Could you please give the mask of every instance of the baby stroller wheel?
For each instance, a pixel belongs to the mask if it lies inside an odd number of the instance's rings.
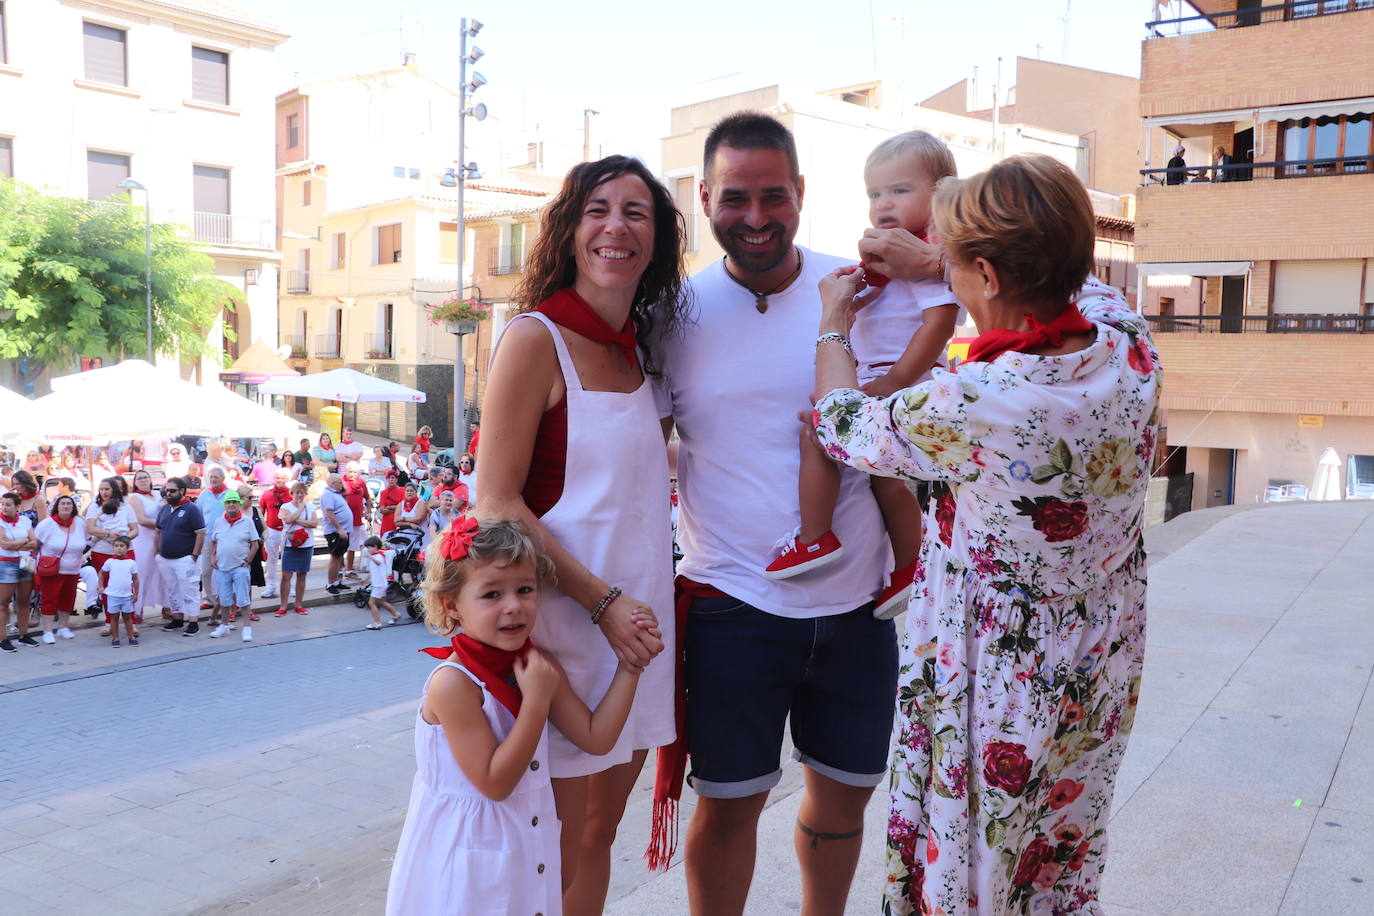
[[[365,587],[360,587],[354,591],[352,598],[355,607],[362,608],[368,605],[370,597],[370,589]]]

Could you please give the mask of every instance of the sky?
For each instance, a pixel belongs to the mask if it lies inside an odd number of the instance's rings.
[[[487,104],[492,117],[469,131],[497,131],[515,148],[536,137],[580,144],[584,108],[599,110],[592,135],[603,151],[639,155],[655,168],[672,107],[778,82],[819,91],[880,77],[904,81],[906,98],[919,101],[979,69],[979,83],[990,87],[1000,54],[1005,74],[1013,74],[1017,55],[1137,76],[1143,27],[1152,14],[1151,0],[854,0],[850,3],[816,0],[704,0],[681,4],[657,2],[610,6],[554,0],[472,0],[464,5],[447,0],[226,0],[237,8],[292,35],[277,51],[278,92],[304,81],[398,67],[403,50],[415,52],[421,70],[452,86],[458,82],[459,16],[479,19],[485,27],[472,42],[486,53],[475,67],[489,82],[472,99]]]

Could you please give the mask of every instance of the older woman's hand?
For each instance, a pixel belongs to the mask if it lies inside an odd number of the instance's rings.
[[[941,261],[941,250],[939,246],[923,241],[905,229],[886,229],[870,228],[866,230],[858,245],[861,258],[866,265],[889,277],[908,280],[927,279],[943,280]]]
[[[663,651],[664,645],[656,626],[649,628],[644,627],[646,613],[652,617],[652,611],[647,604],[627,595],[621,595],[614,600],[605,611],[599,623],[601,630],[619,661],[638,670],[645,668],[653,658]]]
[[[820,326],[820,334],[838,332],[846,335],[854,321],[853,299],[862,288],[862,276],[857,266],[848,266],[839,268],[823,277],[819,282],[818,287],[822,302],[822,316]]]

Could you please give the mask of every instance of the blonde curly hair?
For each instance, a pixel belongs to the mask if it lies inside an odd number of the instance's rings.
[[[503,567],[527,562],[533,565],[537,578],[543,583],[554,584],[554,563],[540,548],[522,524],[513,520],[498,519],[481,522],[464,559],[456,561],[445,558],[441,546],[450,533],[445,531],[428,546],[426,553],[422,597],[425,626],[436,634],[451,635],[459,628],[456,619],[448,613],[447,605],[454,601],[474,569],[491,564]]]

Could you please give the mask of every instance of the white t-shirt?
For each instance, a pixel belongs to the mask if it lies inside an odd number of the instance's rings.
[[[116,535],[123,535],[132,539],[135,535],[138,526],[136,513],[127,502],[122,502],[114,515],[105,515],[99,503],[94,503],[87,509],[85,516],[88,527],[92,525],[98,526]],[[114,546],[110,540],[97,540],[92,536],[90,540],[92,552],[107,555],[114,555]]]
[[[0,516],[0,535],[11,540],[26,540],[33,531],[32,523],[27,516],[19,514],[13,523]],[[0,557],[18,558],[28,555],[32,551],[0,548]]]
[[[654,382],[661,415],[674,417],[680,435],[678,543],[684,555],[677,571],[771,614],[794,619],[844,614],[874,598],[892,565],[890,546],[866,474],[844,468],[833,529],[846,549],[843,558],[821,569],[788,580],[766,580],[762,569],[776,557],[775,543],[798,526],[799,411],[808,409],[815,379],[814,354],[821,310],[817,284],[824,275],[850,261],[805,250],[803,272],[785,291],[769,296],[767,313],[757,312],[754,296],[727,276],[720,259],[691,278],[693,301],[687,326],[654,347],[654,361],[664,374]]]
[[[132,591],[133,577],[137,571],[137,563],[131,559],[112,558],[104,562],[102,572],[108,574],[107,584],[103,591],[104,595],[119,597],[132,597]]]
[[[34,531],[39,544],[38,556],[60,556],[59,573],[65,575],[76,575],[82,566],[86,540],[86,527],[84,519],[78,516],[72,520],[71,526],[63,528],[51,517],[40,522]]]
[[[160,463],[164,461],[169,445],[169,440],[164,438],[146,438],[142,440],[144,461]]]
[[[375,592],[380,589],[384,594],[387,588],[393,555],[393,551],[387,550],[379,550],[369,554],[368,559],[369,583],[371,591]]]
[[[342,467],[350,461],[360,461],[368,450],[363,444],[355,440],[347,443],[341,442],[334,446],[334,450],[338,464]]]
[[[886,373],[889,367],[873,368],[877,364],[891,364],[898,360],[924,322],[924,310],[945,305],[959,305],[957,298],[945,283],[931,279],[912,281],[892,279],[868,298],[865,305],[859,309],[849,335],[859,366],[858,375],[861,384]],[[935,365],[946,366],[947,362],[943,349]],[[961,307],[956,324],[965,318]]]

